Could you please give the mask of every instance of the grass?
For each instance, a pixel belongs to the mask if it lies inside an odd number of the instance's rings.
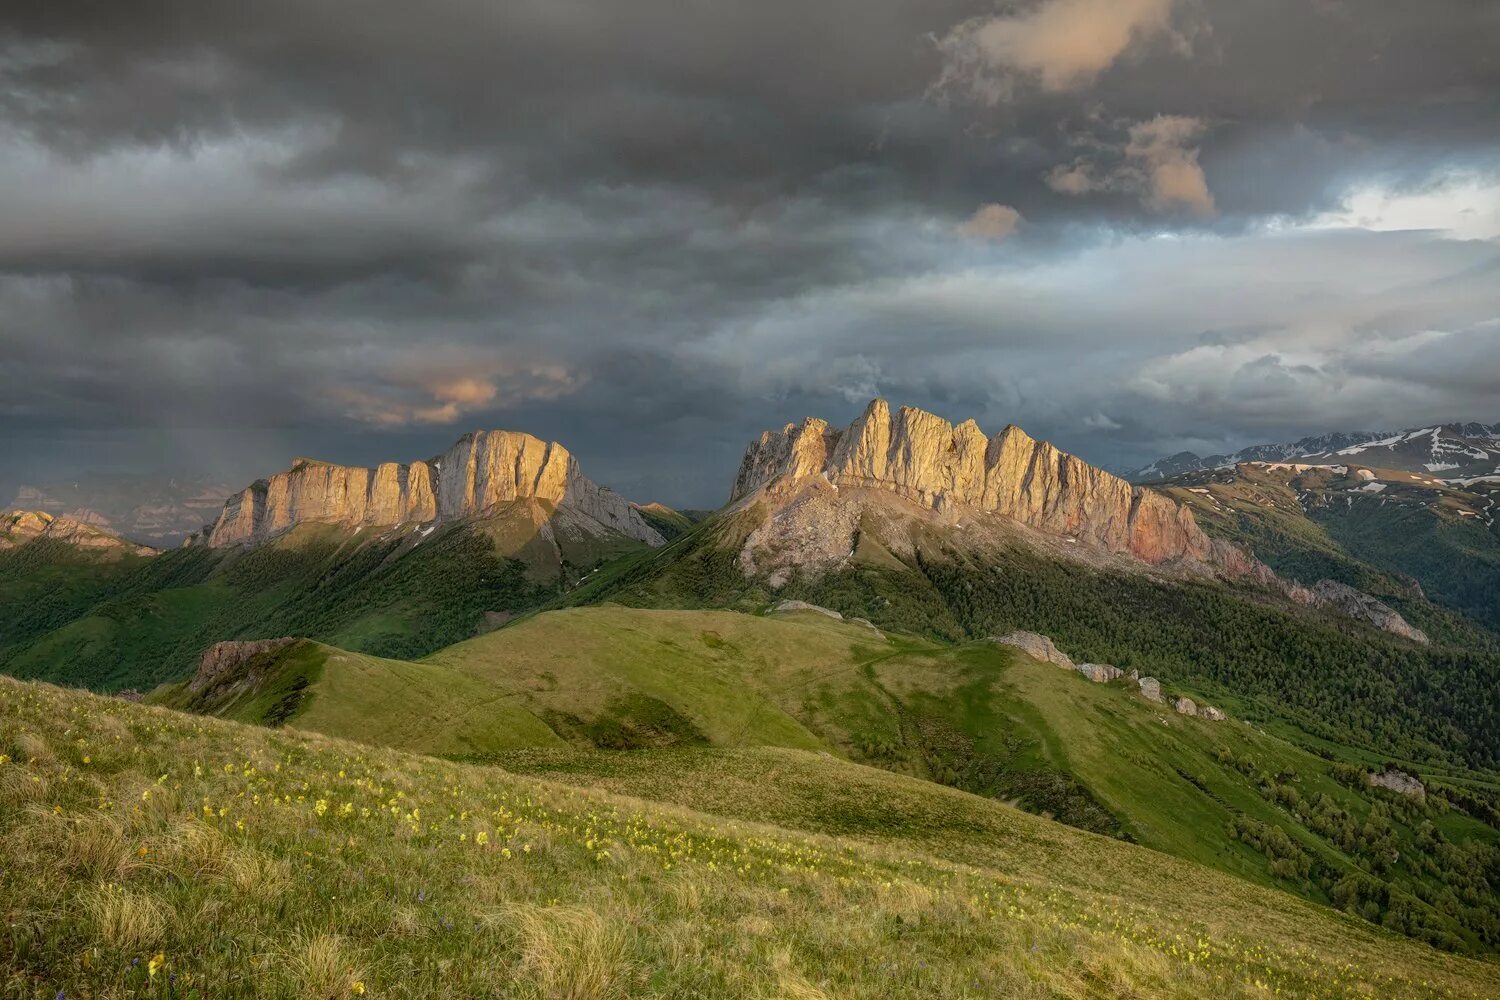
[[[1288,896],[1132,845],[1068,829],[988,800],[801,750],[745,750],[731,787],[706,787],[699,810],[303,733],[257,728],[0,678],[0,889],[3,996],[65,996],[746,997],[1206,996],[1483,997],[1500,991],[1497,966],[1437,952]],[[901,817],[900,835],[827,835],[816,817],[880,813]],[[662,762],[661,779],[671,784],[672,754],[615,755]],[[744,794],[743,807],[715,813]]]
[[[381,660],[307,642],[287,649],[269,680],[227,702],[165,690],[155,700],[250,722],[266,722],[293,692],[304,697],[297,710],[275,720],[303,729],[404,749],[595,779],[652,781],[618,788],[693,805],[720,785],[717,753],[743,748],[772,747],[818,751],[997,799],[1077,827],[1126,839],[1328,905],[1341,877],[1365,875],[1390,888],[1371,918],[1388,919],[1391,892],[1407,895],[1420,919],[1405,929],[1451,947],[1483,951],[1495,947],[1493,894],[1484,875],[1500,831],[1433,796],[1423,808],[1336,779],[1335,761],[1377,768],[1381,762],[1326,743],[1322,757],[1240,720],[1216,722],[1190,718],[1142,699],[1127,680],[1104,686],[989,643],[952,646],[890,636],[810,612],[759,617],[731,612],[652,611],[605,606],[546,613],[444,650],[418,663]],[[1285,856],[1308,859],[1304,870],[1279,871],[1276,854],[1228,832],[1241,819],[1278,829],[1289,838]],[[1429,823],[1450,842],[1452,872],[1430,867],[1436,849],[1419,838]],[[1482,773],[1439,774],[1467,778],[1493,799],[1497,785]],[[1311,812],[1314,803],[1339,826],[1320,826]],[[709,754],[677,753],[664,765],[655,755],[696,748]],[[672,775],[684,782],[678,793],[661,786]],[[520,746],[549,751],[517,757]],[[1462,898],[1448,901],[1451,881]]]

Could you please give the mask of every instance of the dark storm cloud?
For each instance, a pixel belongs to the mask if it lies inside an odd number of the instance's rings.
[[[607,4],[603,2],[156,2],[11,4],[0,17],[0,456],[12,483],[41,461],[75,467],[191,443],[193,462],[238,439],[240,467],[320,447],[349,462],[424,456],[470,425],[516,426],[567,441],[597,477],[638,494],[697,504],[717,502],[746,437],[810,411],[843,421],[875,392],[995,426],[1013,419],[1094,459],[1127,463],[1190,441],[1233,443],[1344,426],[1392,426],[1435,416],[1500,419],[1492,362],[1500,353],[1495,270],[1500,214],[1500,7],[1467,1],[1048,0],[1001,6],[969,0]]]

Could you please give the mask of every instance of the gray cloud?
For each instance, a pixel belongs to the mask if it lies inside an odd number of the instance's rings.
[[[207,464],[246,477],[314,449],[347,462],[426,456],[470,426],[516,426],[567,441],[597,477],[638,495],[694,504],[717,503],[746,438],[811,411],[845,420],[874,392],[996,426],[1013,419],[1095,460],[1125,465],[1177,446],[1451,418],[1499,419],[1495,234],[1481,223],[1499,189],[1500,8],[1457,0],[1405,3],[1042,0],[1004,6],[973,0],[698,5],[535,0],[507,4],[173,0],[102,5],[66,0],[0,12],[0,481],[118,462]]]

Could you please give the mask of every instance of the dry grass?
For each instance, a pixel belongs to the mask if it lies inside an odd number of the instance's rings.
[[[624,996],[630,972],[628,956],[629,939],[623,927],[607,920],[597,911],[573,907],[544,909],[528,908],[515,910],[516,924],[521,936],[523,965],[535,977],[542,994],[550,1000],[611,1000]]]
[[[357,985],[363,982],[364,974],[345,943],[337,935],[319,934],[309,938],[287,957],[287,965],[294,971],[295,981],[301,984],[307,996],[327,1000],[339,1000],[356,995]]]
[[[165,933],[166,915],[161,905],[146,893],[136,892],[117,884],[105,883],[96,887],[88,899],[86,906],[99,939],[111,947],[127,950],[147,949],[159,943]]]

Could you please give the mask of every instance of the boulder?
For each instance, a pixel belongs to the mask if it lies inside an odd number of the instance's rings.
[[[1138,682],[1141,694],[1150,701],[1159,703],[1163,701],[1161,692],[1160,683],[1155,677],[1140,677]]]
[[[1077,670],[1092,681],[1099,683],[1104,683],[1119,678],[1123,675],[1119,668],[1112,665],[1105,664],[1083,663],[1076,666]]]
[[[1018,648],[1033,658],[1043,662],[1049,662],[1068,669],[1075,669],[1075,665],[1071,658],[1057,648],[1049,637],[1032,632],[1017,630],[1000,637],[991,637],[990,641],[1000,644]]]
[[[1223,721],[1227,719],[1226,714],[1221,710],[1213,706],[1207,705],[1198,706],[1198,717],[1213,721]]]
[[[1172,703],[1175,710],[1180,714],[1195,716],[1198,714],[1198,709],[1196,704],[1193,700],[1186,697],[1179,697],[1174,699]]]

